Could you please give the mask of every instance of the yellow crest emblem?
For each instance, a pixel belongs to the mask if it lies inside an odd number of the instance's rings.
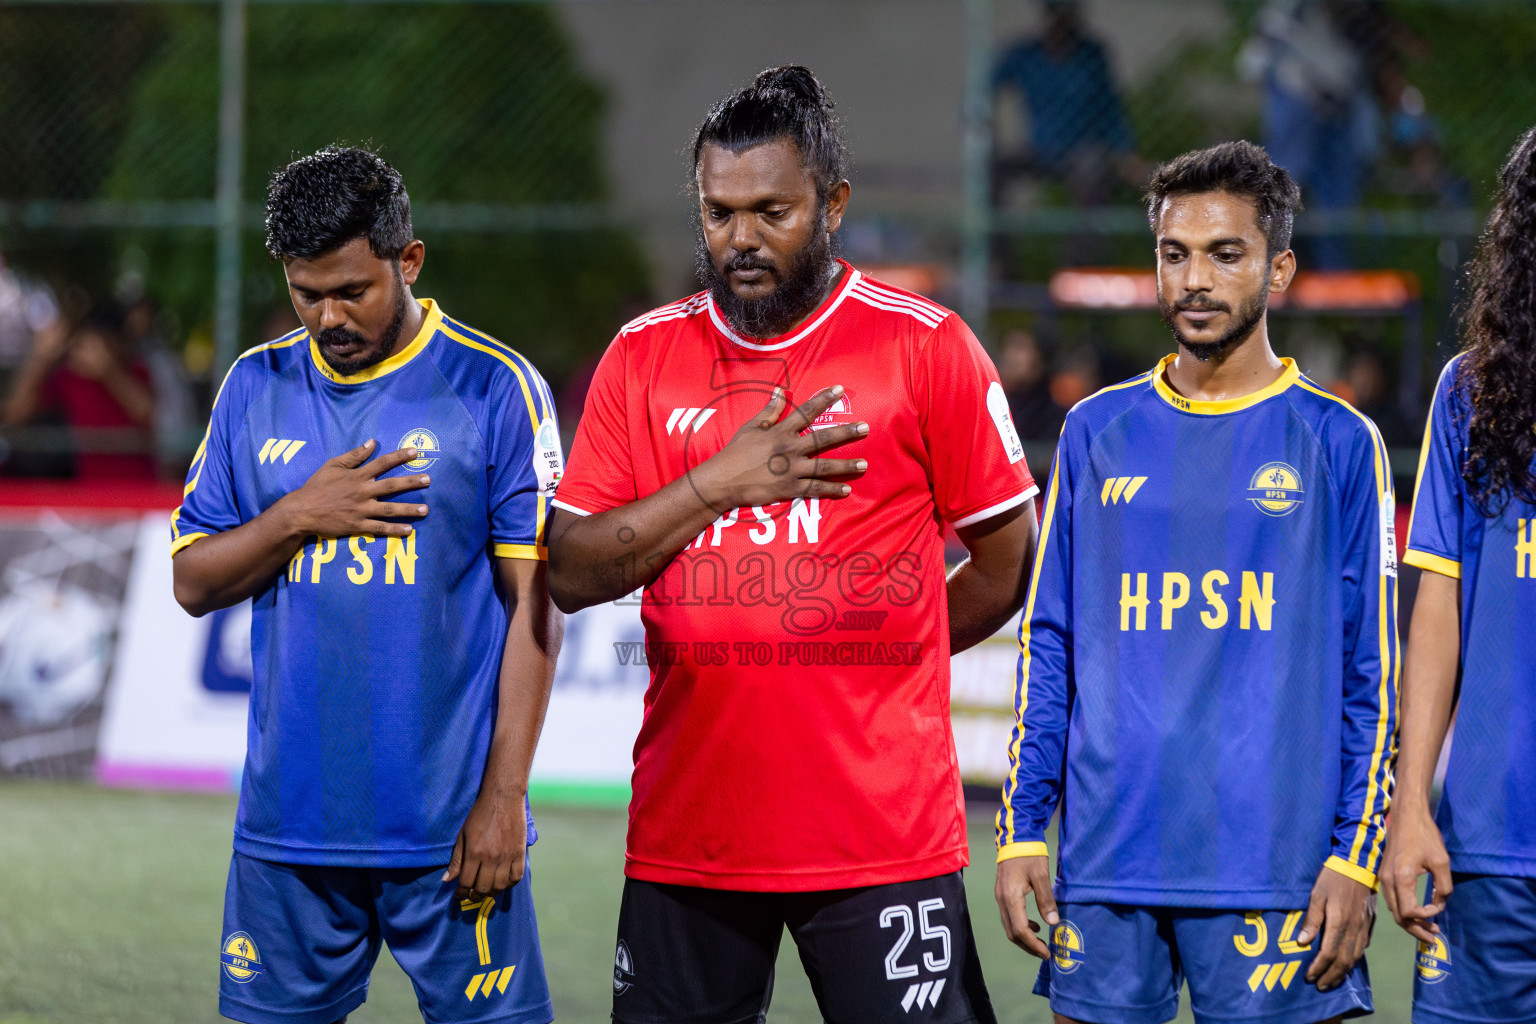
[[[1427,984],[1435,984],[1445,980],[1451,972],[1451,962],[1448,948],[1443,936],[1436,935],[1433,942],[1419,941],[1416,962],[1416,969],[1419,979]]]
[[[1072,922],[1064,920],[1055,926],[1052,932],[1052,957],[1054,968],[1062,973],[1073,973],[1085,960],[1085,945],[1082,933]]]
[[[425,428],[414,428],[406,433],[401,439],[397,448],[416,448],[419,457],[404,464],[412,470],[424,469],[435,461],[441,451],[439,442],[434,432]]]
[[[1249,499],[1261,512],[1273,517],[1289,515],[1304,502],[1304,490],[1299,473],[1294,467],[1282,462],[1270,462],[1261,467],[1253,476],[1249,489]]]
[[[257,947],[250,935],[242,931],[238,931],[228,936],[224,941],[221,954],[222,967],[226,975],[234,981],[243,984],[251,982],[262,972],[262,965]]]

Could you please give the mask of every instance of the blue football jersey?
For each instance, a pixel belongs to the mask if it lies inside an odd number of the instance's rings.
[[[1467,455],[1470,407],[1460,356],[1448,363],[1439,380],[1424,436],[1405,562],[1461,580],[1461,680],[1447,774],[1436,817],[1456,872],[1536,877],[1536,667],[1536,507],[1512,497],[1497,514],[1486,518],[1472,502],[1461,472]]]
[[[1009,775],[997,824],[1000,859],[1045,852],[1043,836],[1056,808],[1061,807],[1058,898],[1069,901],[1241,909],[1303,907],[1324,863],[1374,886],[1395,746],[1398,646],[1395,618],[1396,559],[1392,483],[1384,446],[1369,420],[1304,377],[1289,359],[1275,384],[1239,399],[1203,403],[1179,396],[1163,377],[1171,356],[1152,371],[1083,400],[1067,416],[1048,487],[1041,542],[1023,613]]]
[[[247,752],[234,840],[235,851],[265,860],[364,867],[414,867],[444,864],[479,788],[492,734],[508,617],[495,581],[494,558],[545,558],[543,523],[563,463],[553,403],[545,382],[522,355],[447,317],[426,299],[420,334],[386,360],[351,377],[334,373],[303,330],[248,351],[234,364],[216,400],[207,434],[191,465],[183,504],[173,515],[173,554],[203,537],[245,524],[304,483],[325,462],[374,437],[381,452],[414,445],[420,457],[386,475],[429,474],[431,486],[386,500],[426,503],[430,512],[408,537],[310,537],[274,581],[254,598],[251,634],[253,665]]]

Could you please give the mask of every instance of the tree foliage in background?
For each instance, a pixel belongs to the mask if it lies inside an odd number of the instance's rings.
[[[1499,170],[1518,137],[1536,122],[1536,12],[1527,4],[1435,4],[1399,2],[1392,5],[1393,13],[1425,41],[1425,53],[1407,63],[1407,78],[1424,93],[1427,110],[1439,123],[1446,160],[1470,181],[1476,206],[1484,211],[1490,203]]]
[[[536,5],[284,5],[255,5],[248,10],[245,194],[259,203],[269,174],[286,161],[335,141],[369,143],[402,171],[414,204],[449,201],[523,205],[594,204],[606,200],[601,137],[604,100],[599,88],[581,75],[569,43],[550,9]],[[438,298],[448,311],[513,345],[559,375],[608,339],[628,304],[646,293],[646,275],[636,244],[626,233],[610,230],[434,231],[421,229],[429,253],[417,294]],[[103,187],[106,197],[125,200],[207,199],[215,193],[219,81],[219,11],[202,6],[162,8],[163,39],[132,86],[122,139]],[[212,239],[209,232],[142,232],[126,241],[147,253],[147,287],[189,324],[205,324],[212,318]],[[260,255],[258,228],[246,245],[247,344],[271,308],[286,301],[279,268]]]

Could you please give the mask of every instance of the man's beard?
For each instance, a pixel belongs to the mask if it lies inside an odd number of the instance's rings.
[[[325,329],[316,339],[321,356],[334,372],[340,376],[352,376],[381,362],[393,353],[402,330],[409,308],[403,281],[398,281],[397,286],[397,298],[395,311],[391,321],[381,336],[380,343],[376,349],[350,359],[335,358],[327,346],[349,342],[366,342],[365,338],[359,333],[341,327]]]
[[[710,292],[717,309],[735,330],[748,337],[769,338],[783,334],[814,310],[821,300],[832,276],[837,254],[835,240],[827,229],[823,211],[812,238],[786,268],[755,253],[739,253],[729,259],[723,269],[717,270],[701,228],[696,239],[696,268],[700,281]],[[742,299],[732,290],[727,275],[734,270],[762,269],[773,273],[778,284],[771,293],[759,299]]]
[[[1173,304],[1166,303],[1160,288],[1158,294],[1159,311],[1162,318],[1181,346],[1199,361],[1206,362],[1240,343],[1248,337],[1263,318],[1267,309],[1267,284],[1239,306],[1229,329],[1213,342],[1194,342],[1185,337],[1177,325],[1176,317],[1178,312],[1186,310],[1215,310],[1232,314],[1231,306],[1204,298],[1187,297]]]

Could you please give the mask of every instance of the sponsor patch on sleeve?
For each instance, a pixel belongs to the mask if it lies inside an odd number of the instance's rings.
[[[994,380],[989,386],[986,397],[987,409],[993,421],[1010,464],[1015,464],[1024,458],[1024,450],[1014,425],[1006,396],[1000,383]]]
[[[539,486],[540,492],[547,496],[552,496],[555,492],[560,479],[563,474],[563,455],[559,433],[552,417],[546,416],[541,423],[536,434],[533,461]]]

